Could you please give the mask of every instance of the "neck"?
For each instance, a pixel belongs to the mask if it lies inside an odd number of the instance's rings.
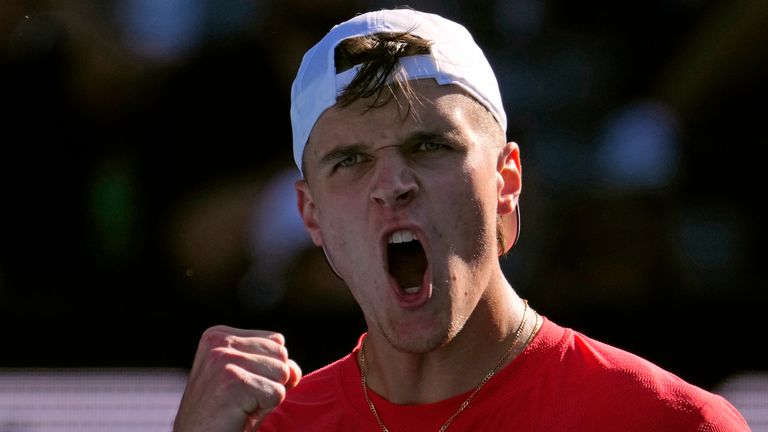
[[[526,305],[505,281],[505,290],[498,290],[497,298],[483,298],[463,327],[455,336],[436,349],[425,353],[411,353],[400,351],[393,347],[379,334],[370,331],[364,342],[368,387],[391,402],[401,404],[419,404],[435,402],[469,391],[477,387],[486,375],[496,366],[502,367],[512,361],[522,350],[526,341],[535,328],[535,312],[530,308],[525,312]],[[519,327],[520,331],[517,339],[506,357],[499,363],[512,344]],[[521,329],[525,313],[527,319]]]

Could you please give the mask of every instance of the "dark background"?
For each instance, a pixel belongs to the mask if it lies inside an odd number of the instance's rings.
[[[334,24],[362,11],[395,4],[375,1],[144,1],[140,0],[62,1],[1,0],[0,11],[0,367],[190,367],[200,332],[214,324],[282,330],[292,355],[307,372],[350,351],[364,328],[360,312],[302,233],[291,235],[292,197],[278,204],[266,191],[292,169],[288,90],[303,52]],[[557,322],[643,356],[701,386],[711,388],[735,372],[767,369],[766,355],[759,345],[765,329],[766,271],[758,249],[766,243],[762,149],[764,145],[768,32],[768,3],[757,0],[715,1],[453,1],[411,1],[412,7],[440,13],[466,24],[497,69],[509,120],[508,137],[520,144],[523,163],[522,238],[502,264],[512,284],[538,311]]]

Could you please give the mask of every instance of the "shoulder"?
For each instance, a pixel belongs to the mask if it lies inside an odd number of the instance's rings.
[[[544,383],[555,385],[574,407],[578,406],[585,413],[593,410],[595,414],[608,409],[617,418],[623,417],[640,422],[652,421],[660,426],[666,424],[677,424],[681,426],[706,425],[702,430],[732,430],[711,427],[719,422],[745,427],[737,430],[748,430],[744,421],[732,405],[723,398],[690,383],[673,373],[638,355],[592,338],[571,329],[561,327],[549,321],[545,333],[549,335],[548,349],[539,352],[542,362],[547,365],[538,371]]]
[[[618,388],[626,394],[647,395],[656,400],[666,400],[672,403],[703,405],[711,394],[687,382],[675,374],[636,354],[592,338],[577,331],[566,329],[560,350],[561,360],[575,375],[576,379],[589,381],[593,384],[605,383],[604,387]]]
[[[685,387],[690,385],[671,372],[666,370],[649,360],[634,353],[618,347],[593,338],[573,329],[561,327],[547,319],[545,328],[550,340],[547,348],[549,352],[547,356],[548,361],[566,368],[569,373],[581,379],[587,379],[600,377],[637,383],[642,388],[652,388],[658,385],[681,385]]]

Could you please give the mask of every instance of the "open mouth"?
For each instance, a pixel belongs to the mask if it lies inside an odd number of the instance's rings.
[[[390,234],[387,250],[388,266],[389,272],[396,281],[405,294],[414,294],[420,291],[427,266],[427,258],[421,243],[417,240],[413,232],[406,230],[401,230]]]

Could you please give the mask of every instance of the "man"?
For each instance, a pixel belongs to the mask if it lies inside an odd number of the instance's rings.
[[[549,321],[518,296],[503,275],[498,258],[512,247],[519,233],[520,158],[517,144],[505,141],[506,119],[494,73],[465,28],[438,16],[405,9],[369,12],[336,26],[305,55],[292,89],[293,156],[304,177],[296,186],[300,215],[315,244],[322,247],[333,270],[345,281],[364,314],[368,329],[350,355],[302,378],[300,368],[289,358],[281,334],[216,326],[203,334],[175,424],[175,431],[428,431],[432,430],[605,431],[748,431],[747,423],[725,399],[687,383],[647,361]]]

